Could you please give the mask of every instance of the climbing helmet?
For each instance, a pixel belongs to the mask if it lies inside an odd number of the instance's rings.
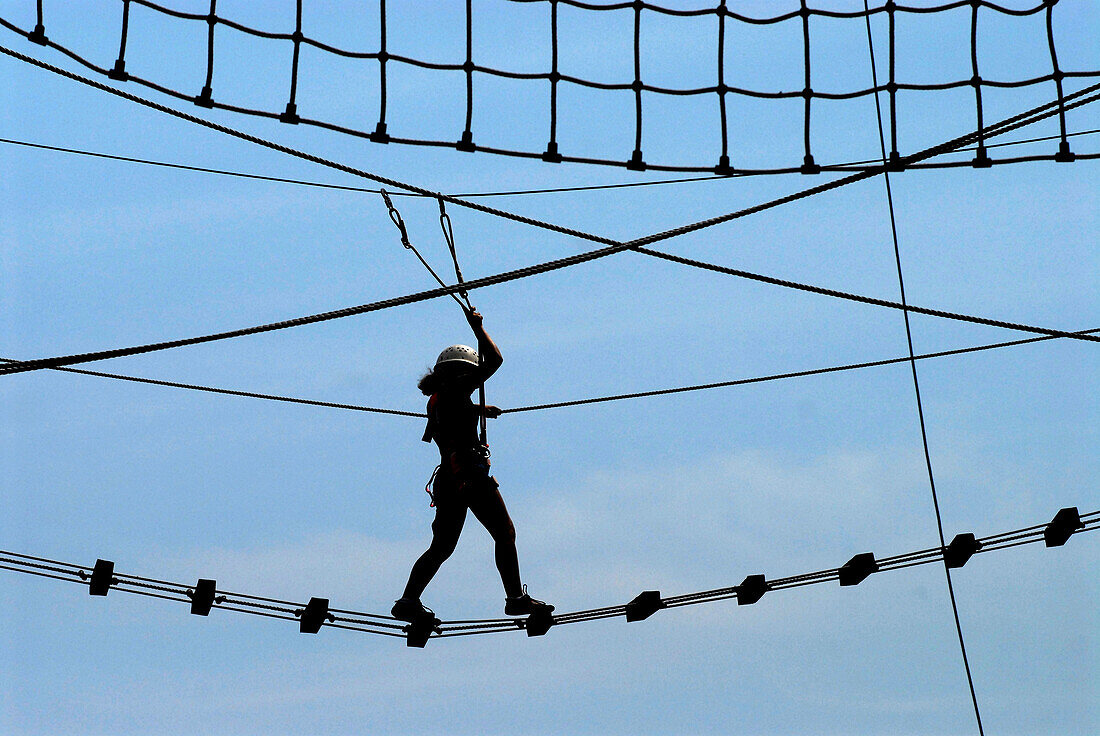
[[[470,347],[463,345],[452,345],[441,352],[436,362],[436,367],[446,363],[465,363],[477,366],[479,363],[479,357],[477,351]]]

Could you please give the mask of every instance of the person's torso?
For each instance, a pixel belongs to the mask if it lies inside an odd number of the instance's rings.
[[[435,442],[443,459],[449,458],[453,453],[473,449],[480,446],[478,431],[479,419],[477,406],[472,401],[469,395],[460,391],[440,391],[431,398],[428,403],[429,426],[432,438]]]

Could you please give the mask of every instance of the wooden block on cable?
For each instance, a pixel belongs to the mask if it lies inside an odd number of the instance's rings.
[[[1046,547],[1063,546],[1073,533],[1086,526],[1082,521],[1077,507],[1068,507],[1059,510],[1053,519],[1043,530]]]
[[[879,569],[873,553],[862,553],[854,556],[839,569],[839,582],[841,586],[852,586],[857,585]]]
[[[435,627],[430,621],[426,621],[415,624],[411,624],[404,628],[406,635],[406,643],[407,647],[416,648],[424,648],[433,631],[435,631]]]
[[[662,608],[664,607],[659,591],[652,590],[642,592],[626,605],[625,609],[626,621],[631,622],[638,621],[646,619]]]
[[[736,586],[737,600],[738,605],[748,605],[756,603],[766,593],[769,588],[766,581],[765,575],[761,574],[747,576],[739,586]]]
[[[543,636],[554,625],[555,621],[548,607],[539,607],[527,617],[525,624],[525,628],[528,637]]]
[[[211,579],[199,579],[193,590],[186,591],[191,600],[191,605],[190,612],[194,615],[207,616],[215,602],[216,581]]]
[[[108,594],[110,587],[118,582],[113,576],[114,565],[113,561],[97,559],[90,577],[89,586],[89,594],[95,596],[105,596]]]
[[[955,536],[944,551],[944,560],[947,567],[952,569],[963,567],[973,554],[979,551],[983,546],[981,542],[977,541],[973,533],[962,533]]]
[[[304,609],[296,612],[300,619],[300,633],[318,633],[325,620],[335,621],[335,617],[328,612],[329,600],[324,598],[312,597]]]

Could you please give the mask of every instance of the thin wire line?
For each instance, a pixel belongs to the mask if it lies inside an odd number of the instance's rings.
[[[56,367],[51,370],[131,382],[234,396],[347,410],[422,418],[426,416],[422,413],[400,410],[306,399],[185,383],[66,367]],[[0,363],[17,363],[21,361],[8,358],[0,358]]]
[[[381,189],[266,175],[127,156],[45,144],[0,137],[0,144],[4,144],[130,163],[270,182],[341,191],[372,194],[379,194]],[[744,174],[736,172],[728,175],[713,175],[645,181],[516,190],[452,193],[448,196],[469,199],[594,191],[714,181],[735,178],[744,178]],[[1061,139],[1061,135],[1050,135],[1026,139],[988,144],[987,149],[1011,147]],[[823,170],[873,164],[878,164],[878,159],[853,161],[822,166]],[[390,192],[390,196],[421,198],[434,195],[398,191]],[[1068,133],[1066,138],[1099,134],[1100,128]],[[976,147],[969,146],[957,149],[958,152],[975,151]],[[922,170],[915,166],[907,170]]]
[[[259,174],[119,155],[31,142],[16,139],[0,138],[0,143],[50,151],[181,170],[317,188],[379,195],[381,189],[338,184]],[[577,192],[652,186],[740,178],[738,174],[728,175],[713,175],[646,181],[534,189],[452,193],[450,197],[475,198],[500,197]],[[389,196],[414,197],[419,198],[436,196],[421,193],[394,191]],[[855,166],[865,162],[856,161],[837,165],[842,166]]]
[[[908,362],[910,357],[901,357],[774,374],[748,378],[670,388],[532,405],[503,409],[502,414],[515,413],[576,406],[705,390],[825,374]],[[1062,339],[1054,336],[1040,336],[977,346],[927,353],[915,356],[917,360],[931,359],[965,354],[1050,340]],[[1082,331],[1075,334],[1093,334],[1100,332],[1100,328]]]
[[[895,258],[911,371],[921,434],[922,445],[935,513],[941,549],[947,549],[927,435],[927,431],[920,390],[917,367],[905,291],[903,273],[885,140],[885,134],[878,91],[873,96],[875,102],[876,120],[884,169],[883,174],[889,213],[892,241]],[[972,674],[968,658],[949,566],[944,557],[944,569],[954,620],[977,725],[979,736],[985,736]],[[865,17],[873,85],[877,90],[878,84],[868,0],[864,0],[865,9],[868,13]]]

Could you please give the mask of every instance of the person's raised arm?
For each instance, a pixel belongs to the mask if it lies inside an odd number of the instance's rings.
[[[503,358],[499,349],[484,329],[482,315],[475,310],[466,311],[466,316],[478,342],[478,352],[481,359],[477,376],[479,382],[483,382],[493,375],[503,362]]]

